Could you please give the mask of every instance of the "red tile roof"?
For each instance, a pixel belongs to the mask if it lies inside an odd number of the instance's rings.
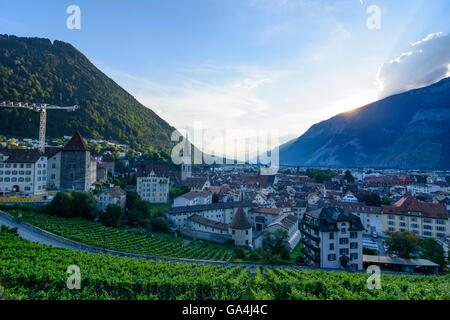
[[[138,177],[147,177],[152,171],[159,177],[168,177],[170,173],[170,169],[168,165],[166,164],[149,164],[147,165],[142,165],[138,167],[137,176]]]
[[[7,160],[4,162],[9,163],[33,163],[37,162],[42,155],[37,149],[2,149],[4,150],[0,150],[0,153],[8,156]]]
[[[82,137],[80,133],[77,131],[72,137],[69,141],[64,148],[64,151],[89,151],[89,150],[85,141]]]
[[[413,211],[416,212],[421,212],[422,216],[424,217],[440,219],[447,219],[447,214],[445,205],[441,203],[436,203],[420,202],[415,198],[409,194],[408,195],[399,199],[398,201],[391,205],[383,205],[382,208],[383,214],[390,214],[409,215],[409,212]]]
[[[250,223],[247,218],[242,208],[243,207],[239,207],[236,212],[230,224],[230,228],[240,230],[245,230],[250,229],[252,228]]]

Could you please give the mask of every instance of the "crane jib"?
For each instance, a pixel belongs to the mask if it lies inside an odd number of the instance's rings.
[[[45,143],[46,121],[46,116],[47,110],[58,110],[75,111],[81,107],[77,105],[72,106],[64,107],[53,105],[39,103],[35,103],[9,102],[4,101],[0,103],[0,107],[23,108],[31,110],[40,113],[39,139],[39,151],[43,153],[45,152]]]

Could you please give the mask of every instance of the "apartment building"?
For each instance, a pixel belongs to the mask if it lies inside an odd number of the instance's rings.
[[[10,192],[14,192],[25,195],[38,194],[46,191],[47,165],[47,157],[39,152],[38,150],[22,149],[5,149],[0,151],[0,194],[6,194]]]
[[[384,234],[383,233],[383,221],[382,216],[381,207],[372,206],[368,206],[364,203],[359,202],[355,203],[344,202],[340,201],[332,201],[331,204],[332,207],[339,207],[359,217],[364,228],[363,234],[367,235],[371,235],[375,232],[380,235]]]
[[[445,204],[439,203],[420,202],[410,194],[400,198],[400,199],[392,205],[382,205],[382,216],[383,230],[386,231],[397,232],[410,231],[422,238],[430,237],[435,238],[446,238],[449,234],[450,224]]]
[[[339,269],[347,269],[362,270],[363,266],[362,239],[364,228],[359,217],[339,207],[326,207],[306,212],[300,222],[301,241],[304,245],[303,252],[307,261],[322,268]]]
[[[110,188],[104,190],[99,193],[97,200],[98,210],[101,211],[105,211],[108,205],[111,204],[116,204],[125,209],[126,201],[126,195],[127,195],[125,191],[119,188]]]
[[[138,167],[137,178],[137,191],[139,195],[142,199],[147,201],[151,203],[167,203],[169,200],[170,174],[169,165],[146,165]]]

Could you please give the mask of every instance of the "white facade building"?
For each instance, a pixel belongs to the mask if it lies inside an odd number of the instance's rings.
[[[5,194],[9,192],[15,192],[26,195],[35,194],[46,192],[47,168],[47,157],[41,154],[38,150],[22,149],[10,149],[6,150],[0,150],[0,194]]]
[[[313,264],[320,266],[320,268],[341,269],[347,269],[362,270],[363,266],[362,241],[362,235],[364,228],[359,218],[339,207],[333,208],[323,208],[311,211],[305,213],[300,224],[300,228],[304,247],[302,250],[307,260]]]
[[[212,202],[212,193],[209,191],[203,191],[201,192],[189,192],[178,197],[174,199],[173,207],[187,206],[202,205],[211,204]]]
[[[138,168],[137,181],[137,191],[139,195],[142,199],[151,203],[167,203],[169,200],[169,192],[170,184],[169,169],[168,165],[146,165]]]

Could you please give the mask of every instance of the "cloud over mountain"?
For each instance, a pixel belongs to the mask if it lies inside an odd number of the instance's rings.
[[[412,89],[429,85],[449,76],[450,66],[450,35],[444,35],[441,32],[432,34],[421,40],[411,44],[412,50],[402,54],[397,58],[383,64],[378,70],[377,79],[380,86],[379,98],[382,98]]]

